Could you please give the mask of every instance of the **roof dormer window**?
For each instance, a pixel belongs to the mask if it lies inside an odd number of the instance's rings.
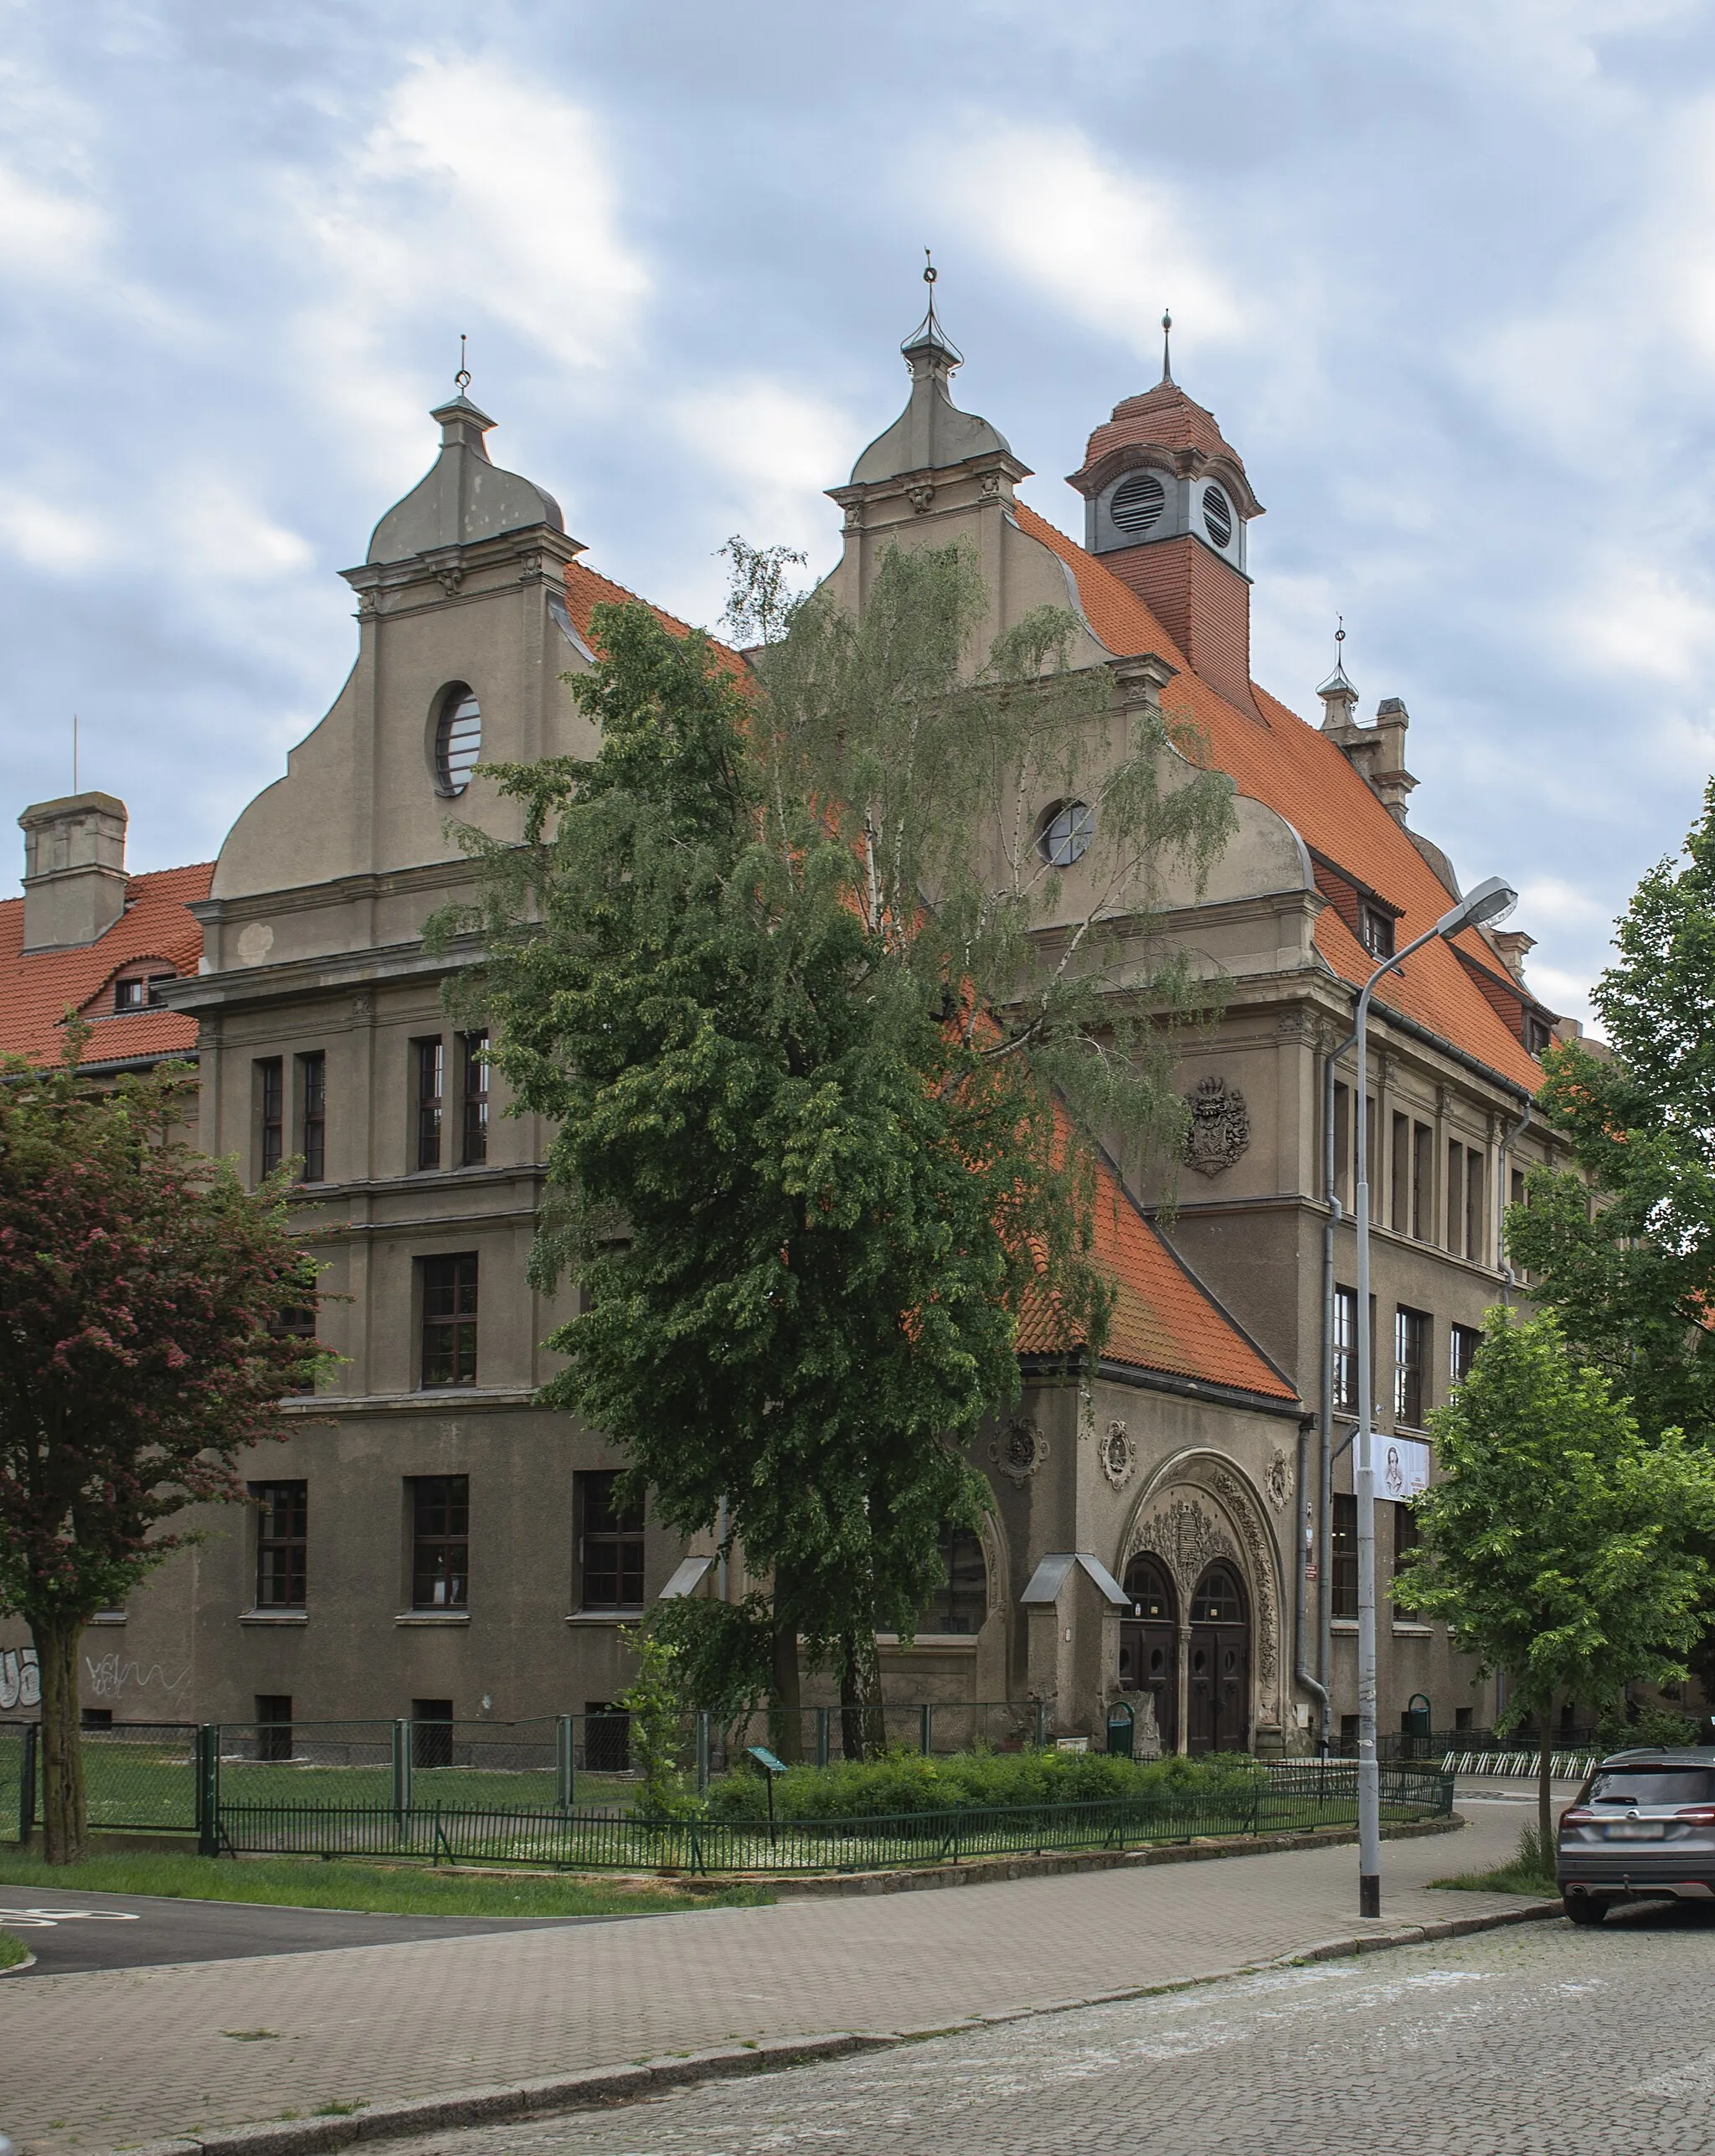
[[[434,761],[437,792],[448,797],[456,797],[465,792],[482,752],[482,714],[477,699],[466,683],[454,683],[442,694],[435,735]]]
[[[177,977],[172,972],[158,970],[121,976],[114,982],[113,1010],[116,1014],[162,1007],[162,990],[166,983]]]
[[[1366,951],[1378,959],[1392,958],[1395,950],[1395,931],[1393,917],[1375,906],[1362,904],[1358,910],[1360,939]]]

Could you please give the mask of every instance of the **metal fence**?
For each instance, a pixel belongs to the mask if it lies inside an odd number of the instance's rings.
[[[703,1873],[855,1871],[1000,1855],[1136,1847],[1208,1838],[1244,1838],[1353,1823],[1357,1811],[1356,1769],[1258,1768],[1244,1788],[1189,1796],[1170,1791],[1094,1803],[981,1808],[878,1817],[729,1822],[694,1817],[651,1823],[634,1810],[534,1813],[420,1807],[414,1810],[222,1802],[218,1817],[222,1845],[237,1854],[396,1856],[548,1865],[565,1869]],[[1447,1815],[1452,1808],[1452,1777],[1418,1767],[1382,1769],[1383,1818],[1394,1823]]]

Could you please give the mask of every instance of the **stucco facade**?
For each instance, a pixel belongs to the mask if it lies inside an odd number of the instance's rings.
[[[291,1406],[291,1437],[245,1466],[256,1484],[303,1486],[296,1600],[264,1595],[263,1514],[231,1507],[87,1640],[88,1705],[121,1719],[249,1720],[270,1700],[299,1721],[407,1715],[422,1701],[499,1722],[608,1703],[629,1674],[620,1627],[664,1589],[688,1551],[646,1519],[637,1602],[590,1593],[590,1478],[621,1464],[602,1435],[532,1405],[557,1312],[526,1280],[546,1133],[488,1086],[440,999],[445,976],[471,953],[425,954],[424,920],[471,887],[452,821],[508,838],[518,825],[480,766],[593,747],[566,680],[592,663],[590,608],[615,591],[585,566],[551,496],[487,459],[487,420],[462,395],[437,411],[444,442],[432,472],[383,520],[357,569],[358,658],[331,709],[229,833],[203,900],[201,971],[168,984],[164,1003],[198,1024],[203,1146],[250,1164],[316,1147],[303,1220],[323,1230],[328,1300],[319,1334],[341,1360],[327,1390]],[[1179,1082],[1199,1115],[1192,1153],[1172,1179],[1114,1171],[1141,1305],[1173,1302],[1156,1348],[1117,1344],[1089,1386],[1027,1354],[1024,1400],[977,1441],[996,1500],[966,1628],[883,1644],[888,1698],[1043,1701],[1055,1730],[1100,1740],[1110,1701],[1124,1696],[1168,1744],[1302,1751],[1356,1710],[1340,1499],[1351,1492],[1349,1387],[1323,1369],[1331,1290],[1352,1282],[1350,1058],[1337,1061],[1378,919],[1416,934],[1452,873],[1404,824],[1403,715],[1365,728],[1335,684],[1313,729],[1249,683],[1245,524],[1261,508],[1211,419],[1167,381],[1098,428],[1084,472],[1089,549],[1079,549],[1018,501],[1027,469],[995,427],[952,404],[953,351],[932,320],[907,343],[908,406],[830,493],[845,522],[833,591],[859,609],[888,546],[964,542],[982,568],[992,634],[1045,605],[1078,616],[1074,663],[1110,671],[1115,725],[1157,701],[1187,718],[1237,786],[1235,833],[1200,889],[1164,873],[1149,905],[1226,994],[1219,1022],[1185,1039]],[[1410,1448],[1451,1381],[1455,1338],[1507,1292],[1500,1224],[1512,1174],[1549,1154],[1524,1120],[1541,1013],[1500,941],[1434,950],[1372,1022],[1378,1427]],[[1493,1699],[1435,1627],[1396,1617],[1381,1638],[1382,1727],[1423,1694],[1436,1728],[1490,1720]],[[460,1484],[466,1509],[461,1589],[425,1599],[420,1490]],[[1160,530],[1140,525],[1127,480],[1160,472]],[[451,722],[479,710],[481,764],[464,771]],[[743,1592],[742,1560],[703,1571],[695,1591]],[[1384,1504],[1379,1565],[1387,1580],[1395,1505]],[[1326,1187],[1331,1100],[1337,1206]]]

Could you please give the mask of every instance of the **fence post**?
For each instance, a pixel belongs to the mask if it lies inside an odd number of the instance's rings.
[[[401,1826],[412,1808],[412,1767],[411,1747],[412,1726],[409,1720],[396,1720],[393,1725],[392,1758],[394,1811]]]
[[[568,1713],[556,1717],[555,1745],[556,1787],[556,1806],[562,1810],[571,1810],[574,1798],[574,1718]]]
[[[920,1752],[925,1758],[930,1755],[932,1744],[933,1707],[925,1701],[919,1709],[920,1734]]]
[[[696,1717],[696,1788],[698,1795],[707,1795],[710,1777],[710,1732],[708,1710],[698,1710]]]
[[[20,1848],[28,1847],[34,1825],[39,1725],[33,1723],[23,1725],[22,1738],[18,1818],[18,1839]]]
[[[196,1787],[196,1821],[198,1854],[208,1858],[219,1855],[219,1725],[205,1724],[198,1725],[195,1735]]]
[[[816,1709],[816,1762],[818,1768],[825,1768],[830,1764],[830,1731],[831,1710],[826,1707]]]

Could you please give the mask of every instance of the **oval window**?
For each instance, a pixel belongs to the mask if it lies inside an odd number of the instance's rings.
[[[1141,538],[1160,520],[1167,499],[1162,482],[1155,474],[1146,472],[1132,474],[1117,487],[1110,502],[1110,516],[1116,529],[1129,538]]]
[[[482,751],[482,717],[477,698],[466,684],[456,683],[444,693],[435,731],[435,766],[437,791],[448,797],[458,796],[466,789]]]
[[[1233,521],[1232,508],[1224,493],[1218,486],[1211,483],[1205,490],[1203,501],[1203,520],[1209,536],[1218,548],[1225,549],[1230,543],[1233,536]]]
[[[1057,802],[1044,812],[1038,842],[1045,859],[1053,867],[1065,868],[1084,858],[1093,841],[1094,823],[1094,811],[1082,801]]]

